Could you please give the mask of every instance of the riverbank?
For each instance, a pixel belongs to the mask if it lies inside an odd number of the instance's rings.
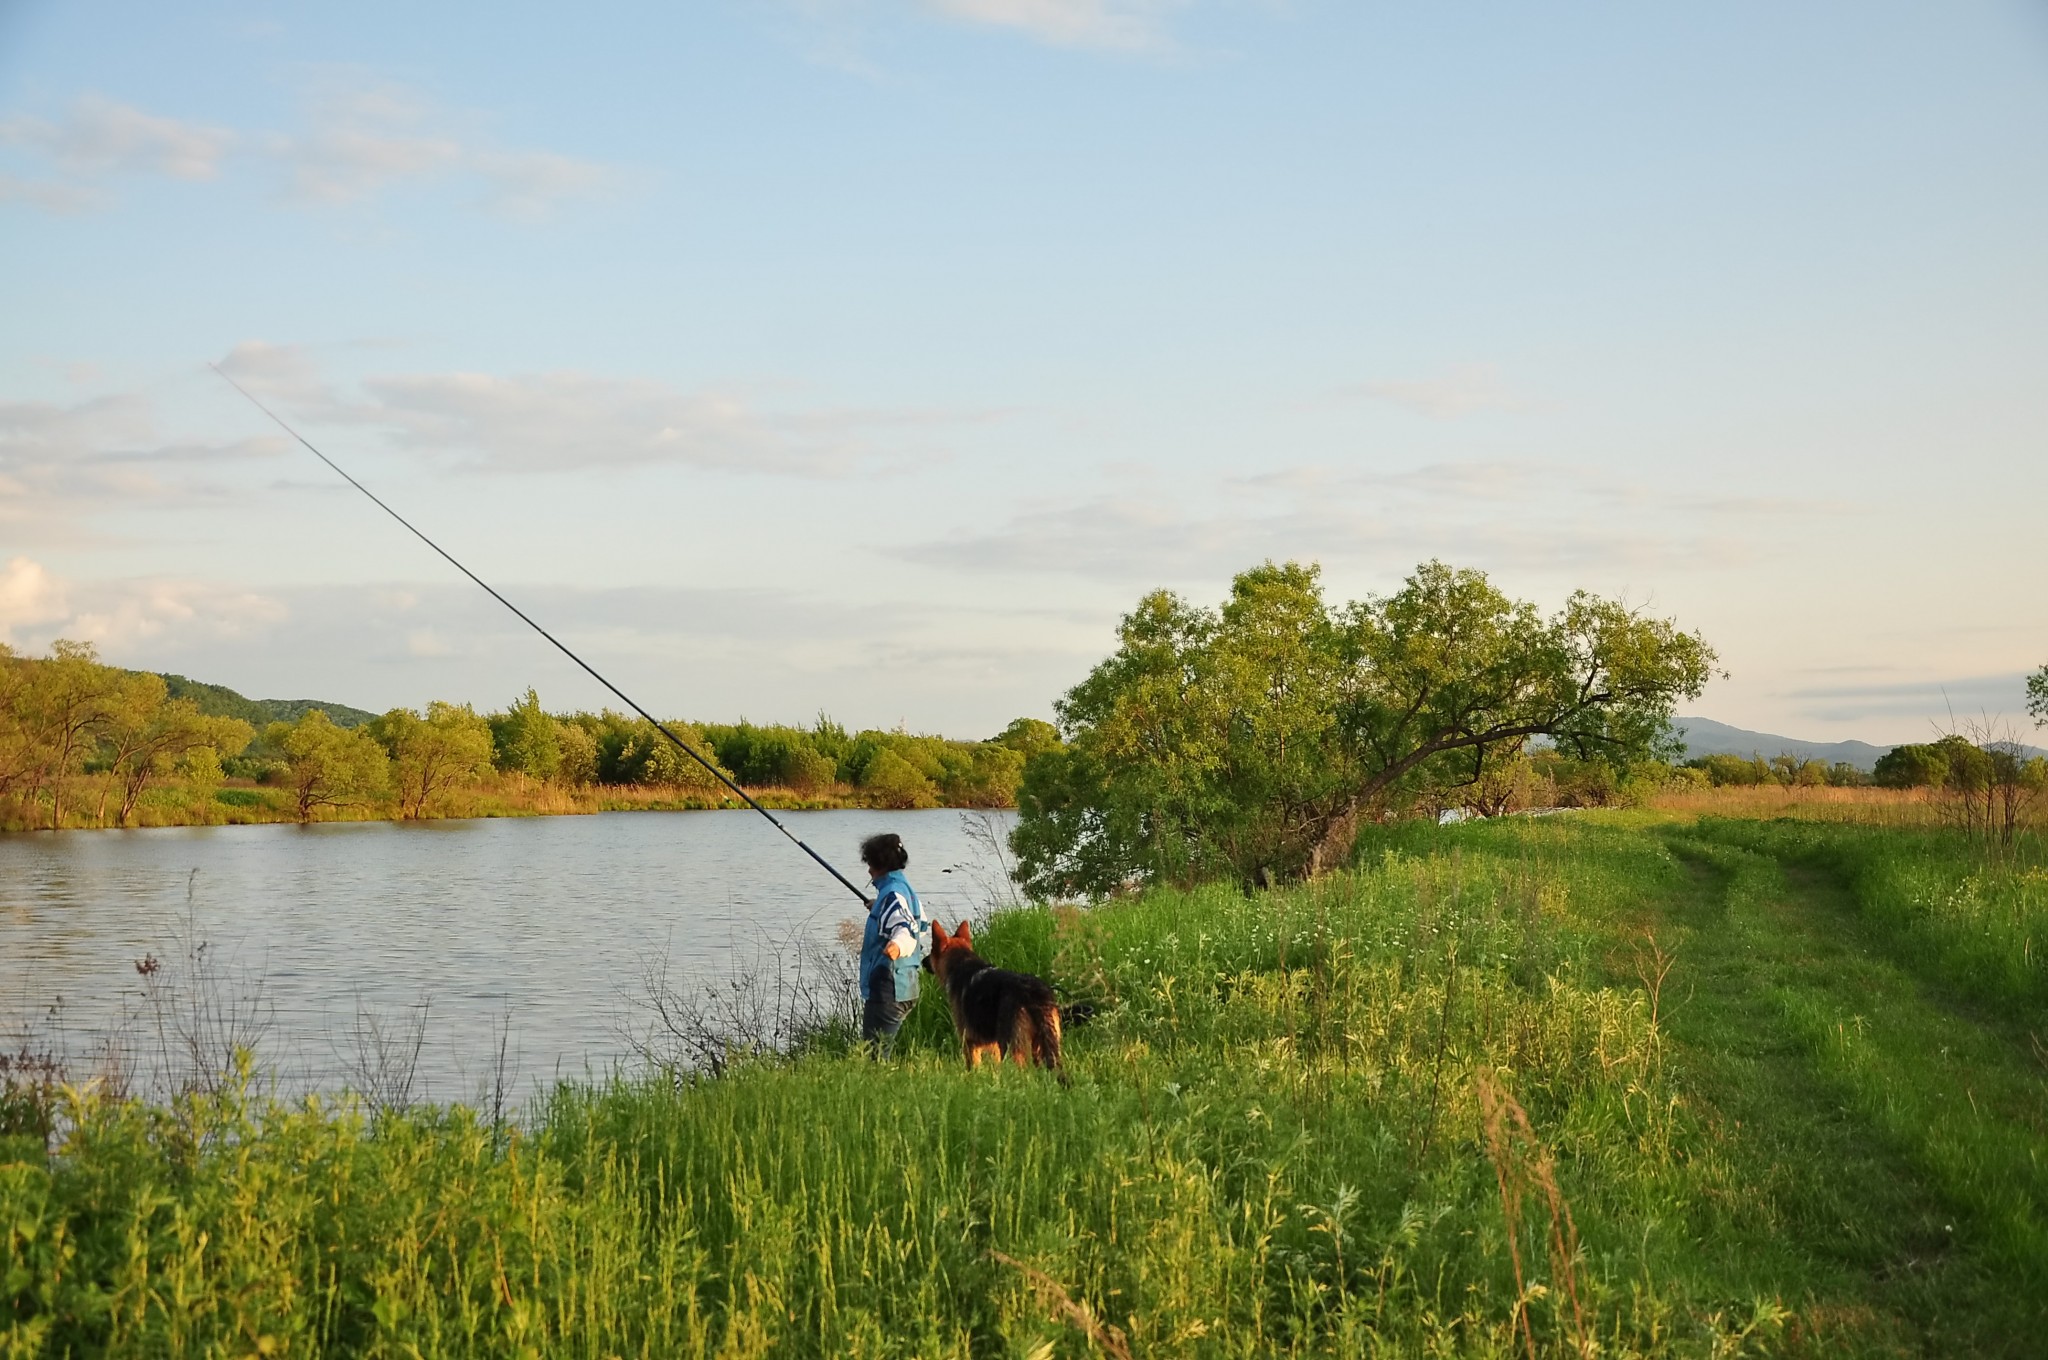
[[[517,1121],[467,1110],[265,1105],[235,1089],[158,1110],[71,1093],[56,1112],[68,1135],[53,1159],[19,1112],[0,1173],[0,1228],[9,1234],[0,1332],[14,1352],[890,1355],[1608,1354],[2028,1354],[2048,1323],[2048,1185],[2037,1162],[2048,1102],[2026,1034],[2042,999],[2032,928],[1986,937],[1991,921],[2048,922],[2039,838],[1997,865],[1946,832],[1597,812],[1375,833],[1354,872],[1270,894],[1156,891],[1096,909],[999,912],[978,935],[991,961],[1041,972],[1097,1009],[1067,1033],[1071,1091],[1029,1071],[962,1071],[943,1006],[920,1004],[895,1062],[879,1069],[850,1051],[843,1021],[814,1028],[801,1058],[743,1060],[709,1083],[656,1070],[607,1084],[562,1086]]]
[[[435,798],[415,820],[583,815],[619,811],[688,811],[742,808],[742,800],[721,791],[652,785],[562,785],[512,777],[488,787],[461,790]],[[290,789],[247,781],[234,781],[206,789],[171,787],[149,789],[137,803],[126,825],[145,828],[293,823],[301,820]],[[845,784],[810,791],[772,786],[747,788],[748,795],[774,811],[862,809],[904,810],[922,808],[993,810],[1010,807],[1007,803],[950,803],[934,800],[904,802]],[[319,823],[405,820],[396,798],[374,798],[315,808],[307,820]],[[111,815],[99,807],[92,787],[83,786],[63,807],[64,830],[119,829]],[[37,808],[34,815],[0,816],[0,832],[50,829],[47,808]]]

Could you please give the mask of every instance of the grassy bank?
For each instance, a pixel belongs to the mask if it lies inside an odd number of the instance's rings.
[[[1699,821],[1641,812],[1395,831],[1364,848],[1360,870],[1269,895],[1157,892],[1092,910],[999,914],[981,944],[995,962],[1047,973],[1098,1013],[1069,1034],[1070,1091],[1030,1072],[963,1072],[941,1007],[920,1005],[896,1062],[875,1068],[827,1038],[801,1060],[745,1062],[714,1083],[650,1077],[559,1090],[509,1131],[459,1109],[381,1115],[228,1097],[157,1109],[68,1095],[60,1150],[18,1134],[0,1171],[0,1348],[11,1354],[831,1355],[835,1356],[2037,1354],[2047,1336],[2048,1085],[2029,1039],[2045,1030],[2030,968],[2039,936],[1985,934],[1941,886],[1982,876],[1982,862],[1933,831],[1906,851],[1867,827]],[[1965,985],[1993,957],[2011,964],[1994,987]],[[2011,864],[2018,901],[2038,905],[2025,862]]]

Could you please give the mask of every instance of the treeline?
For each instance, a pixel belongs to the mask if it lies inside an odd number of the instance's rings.
[[[298,717],[261,725],[206,709],[261,712],[265,704],[214,686],[103,665],[88,644],[57,642],[45,658],[21,657],[0,646],[0,827],[21,828],[354,817],[418,818],[486,812],[588,811],[607,806],[717,806],[729,796],[712,771],[682,752],[647,720],[614,712],[549,714],[532,689],[498,713],[444,702],[372,716],[287,701]],[[1012,807],[1027,758],[1060,743],[1052,724],[1022,718],[988,741],[962,741],[898,731],[850,731],[822,715],[810,726],[668,722],[664,725],[733,782],[793,806]]]
[[[1828,763],[1787,751],[1767,759],[1757,752],[1746,758],[1728,754],[1712,754],[1687,761],[1685,768],[1699,771],[1708,783],[1717,787],[1747,787],[1771,785],[1786,787],[1868,787],[1874,782],[1872,775],[1847,762]]]

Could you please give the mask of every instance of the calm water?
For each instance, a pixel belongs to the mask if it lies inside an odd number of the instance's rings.
[[[111,1030],[153,1033],[136,962],[149,954],[177,965],[193,937],[245,996],[259,979],[271,1021],[258,1058],[288,1088],[340,1085],[364,1011],[395,1027],[425,998],[429,1009],[419,1076],[429,1099],[473,1099],[490,1075],[503,1031],[522,1092],[538,1079],[603,1071],[631,1054],[621,1026],[632,1025],[646,969],[666,958],[670,979],[729,977],[804,939],[834,942],[841,922],[861,919],[861,903],[752,812],[736,811],[454,821],[160,829],[0,836],[0,1038],[30,1026],[76,1054]],[[986,870],[956,811],[835,811],[780,814],[792,831],[861,883],[856,843],[870,833],[895,830],[911,849],[910,881],[941,920],[981,908],[985,894],[970,871]]]

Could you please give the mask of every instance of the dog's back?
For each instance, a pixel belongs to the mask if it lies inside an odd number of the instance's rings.
[[[992,1052],[1026,1066],[1035,1063],[1054,1071],[1066,1082],[1062,1059],[1059,1007],[1051,986],[1037,976],[996,968],[972,952],[970,926],[965,922],[950,936],[940,924],[934,923],[934,944],[929,963],[946,988],[951,1010],[969,1065],[977,1065]]]

